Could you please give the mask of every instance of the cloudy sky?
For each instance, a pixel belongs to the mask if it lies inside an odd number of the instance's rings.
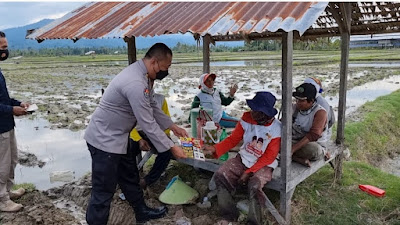
[[[51,1],[43,2],[0,2],[0,13],[1,17],[0,22],[0,30],[2,30],[13,27],[23,26],[29,24],[34,23],[46,18],[53,19],[59,18],[71,11],[81,6],[87,2],[83,1],[67,2],[49,2]]]

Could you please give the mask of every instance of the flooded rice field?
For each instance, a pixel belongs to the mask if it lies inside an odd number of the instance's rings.
[[[0,65],[8,83],[8,88],[12,97],[21,100],[36,103],[39,107],[39,111],[31,115],[16,119],[16,130],[18,145],[20,150],[36,155],[39,160],[46,162],[43,167],[30,167],[18,165],[16,171],[16,183],[28,182],[35,184],[39,191],[62,185],[62,181],[51,180],[51,175],[55,173],[63,173],[69,175],[70,180],[76,180],[90,171],[91,162],[85,141],[83,139],[84,130],[101,96],[101,88],[106,88],[111,79],[126,66],[121,62],[95,62],[91,63],[75,62],[76,63],[16,64]],[[247,107],[245,99],[252,98],[256,91],[267,90],[276,95],[278,100],[277,107],[280,108],[281,90],[281,75],[280,61],[272,60],[251,60],[241,61],[211,62],[211,72],[217,73],[216,87],[228,94],[229,87],[237,82],[239,87],[235,100],[230,106],[226,107],[226,112],[234,116],[239,117]],[[400,88],[400,65],[396,63],[375,62],[366,64],[350,64],[349,73],[346,114],[354,113],[359,106],[380,96],[388,94]],[[156,83],[155,91],[166,96],[170,109],[170,113],[174,121],[180,125],[187,125],[191,102],[198,91],[198,78],[202,73],[202,63],[187,63],[173,64],[170,70],[170,75],[161,82]],[[293,86],[300,85],[306,77],[313,76],[322,80],[325,98],[337,109],[338,102],[339,72],[339,65],[336,63],[322,66],[294,66],[293,77]],[[382,66],[368,66],[373,64],[381,64]]]

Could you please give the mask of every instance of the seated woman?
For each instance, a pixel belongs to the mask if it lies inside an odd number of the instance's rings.
[[[225,97],[218,89],[214,88],[214,83],[216,78],[215,74],[206,73],[206,74],[201,75],[199,82],[201,91],[196,95],[192,103],[191,109],[201,106],[206,109],[212,109],[213,113],[212,117],[214,122],[220,124],[220,126],[228,128],[234,128],[239,120],[236,118],[228,116],[224,110],[223,111],[222,105],[227,106],[234,100],[234,95],[236,92],[238,87],[235,85],[230,88],[230,92],[228,97]],[[190,121],[190,115],[189,117],[189,123]]]
[[[262,189],[272,178],[273,170],[277,167],[278,163],[276,159],[280,149],[281,135],[281,122],[275,118],[277,111],[274,107],[276,99],[270,92],[257,92],[255,97],[246,101],[251,110],[250,112],[245,112],[240,121],[233,131],[231,135],[221,142],[213,146],[205,145],[203,151],[206,155],[212,155],[216,158],[218,158],[235,146],[243,139],[243,144],[240,148],[239,152],[235,158],[231,158],[222,165],[215,174],[215,182],[218,190],[217,195],[219,208],[223,217],[229,220],[236,220],[239,215],[231,194],[238,186],[247,184],[250,202],[248,219],[251,224],[263,224],[262,214],[261,212],[266,200]]]

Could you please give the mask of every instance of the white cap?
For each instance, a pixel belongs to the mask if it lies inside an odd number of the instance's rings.
[[[204,127],[205,129],[210,130],[217,129],[217,127],[216,127],[214,122],[212,121],[207,121],[205,126]]]

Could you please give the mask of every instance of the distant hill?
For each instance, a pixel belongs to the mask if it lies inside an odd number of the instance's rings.
[[[25,39],[26,31],[30,29],[36,29],[44,26],[53,21],[54,20],[49,19],[45,19],[35,23],[20,27],[5,29],[4,32],[6,33],[9,44],[9,49],[29,49],[52,48],[62,47],[79,48],[86,48],[84,47],[94,48],[107,47],[105,48],[122,47],[127,45],[122,39],[83,39],[79,40],[75,43],[71,40],[47,40],[40,43],[34,40],[29,40]],[[154,44],[158,42],[162,42],[172,48],[179,42],[183,44],[196,45],[196,42],[191,34],[172,34],[170,35],[165,35],[154,37],[140,37],[136,38],[136,45],[138,49],[147,48]],[[217,45],[236,46],[243,46],[243,42],[218,42]]]

